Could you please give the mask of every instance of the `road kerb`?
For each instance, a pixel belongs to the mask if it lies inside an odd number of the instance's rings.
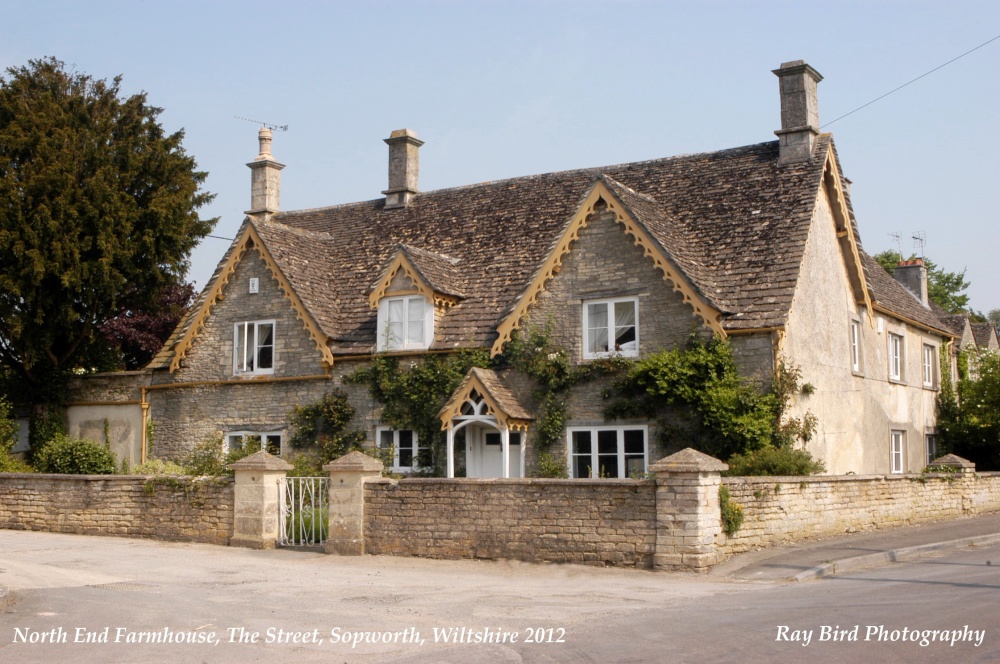
[[[899,562],[938,551],[981,545],[987,545],[1000,542],[1000,533],[970,537],[947,541],[920,545],[889,551],[846,558],[814,567],[791,577],[793,581],[806,581],[858,570],[862,568],[873,567],[894,562]]]

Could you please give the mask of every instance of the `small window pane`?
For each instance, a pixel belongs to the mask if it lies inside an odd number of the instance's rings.
[[[379,447],[383,449],[388,449],[393,447],[393,431],[391,430],[384,429],[379,431]]]
[[[588,332],[589,344],[587,349],[588,353],[604,353],[608,352],[608,307],[607,303],[588,304]]]
[[[643,430],[633,430],[624,430],[624,450],[626,455],[637,454],[641,455],[644,454],[644,434]]]
[[[573,431],[574,452],[578,454],[591,454],[591,433],[588,431]]]
[[[266,451],[271,454],[277,456],[281,454],[281,438],[280,434],[268,434],[265,439]]]
[[[602,430],[598,432],[598,454],[617,454],[617,430]]]

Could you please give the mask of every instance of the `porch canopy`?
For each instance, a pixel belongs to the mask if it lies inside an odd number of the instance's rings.
[[[485,426],[495,429],[500,433],[502,478],[510,478],[510,432],[521,432],[522,436],[519,453],[520,476],[524,477],[525,457],[525,446],[524,435],[534,418],[499,374],[492,370],[472,367],[439,413],[443,430],[447,431],[447,476],[453,479],[455,475],[455,436],[458,431],[471,425]]]

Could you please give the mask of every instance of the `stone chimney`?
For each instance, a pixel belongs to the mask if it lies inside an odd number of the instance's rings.
[[[384,140],[389,146],[389,174],[388,189],[381,193],[386,194],[385,205],[386,209],[406,207],[418,192],[418,184],[419,168],[418,151],[423,142],[419,140],[414,132],[408,129],[400,129],[392,132],[389,138]]]
[[[817,84],[823,78],[817,71],[801,60],[783,63],[779,69],[772,71],[779,79],[781,106],[781,129],[775,132],[779,139],[780,152],[779,165],[811,159],[816,138],[819,134],[819,120],[817,90]]]
[[[893,273],[893,277],[916,297],[924,307],[928,307],[928,288],[927,271],[922,259],[917,258],[909,260],[903,260],[899,262]]]
[[[249,215],[254,214],[279,212],[280,206],[280,171],[286,166],[273,159],[271,152],[272,131],[266,127],[262,127],[259,131],[258,137],[259,143],[259,154],[254,161],[247,164],[252,173],[251,184],[251,207],[244,213]]]

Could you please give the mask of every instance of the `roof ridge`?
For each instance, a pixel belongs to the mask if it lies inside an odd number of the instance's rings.
[[[724,155],[776,145],[779,141],[766,141],[758,143],[719,150],[689,153],[643,160],[617,163],[594,167],[560,170],[465,184],[419,192],[414,200],[418,200],[422,197],[486,186],[496,186],[516,182],[523,182],[552,177],[563,177],[581,174],[593,173],[599,176],[606,175],[606,171],[622,169],[628,167],[656,165],[689,159],[699,158],[709,155]],[[311,214],[340,208],[371,204],[378,206],[383,202],[383,197],[319,207],[277,212],[271,219]]]

